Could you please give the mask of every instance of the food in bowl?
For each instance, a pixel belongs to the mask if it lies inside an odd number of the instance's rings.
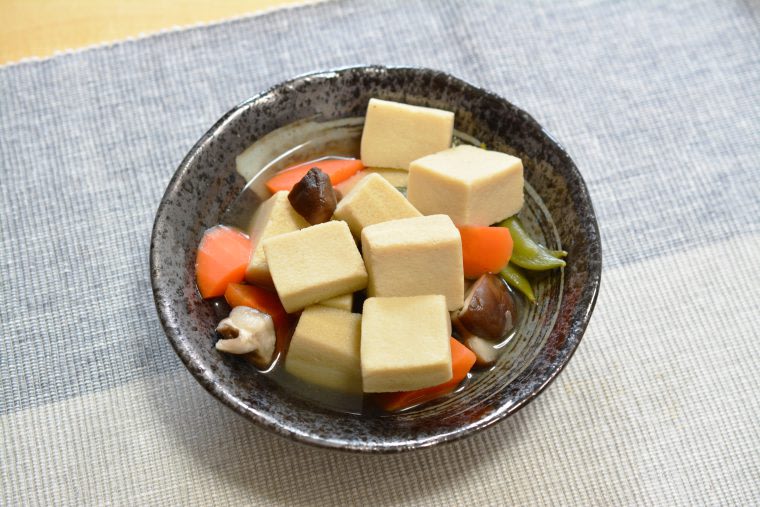
[[[494,364],[519,325],[520,307],[535,302],[529,272],[563,268],[565,252],[549,250],[529,238],[517,216],[523,204],[523,167],[520,158],[463,142],[454,136],[454,112],[370,99],[357,154],[320,153],[320,157],[280,171],[265,183],[270,195],[262,204],[233,210],[241,229],[221,224],[206,231],[197,250],[196,274],[199,292],[204,299],[223,298],[232,310],[217,326],[219,353],[242,356],[295,393],[336,409],[363,413],[408,410],[466,387],[468,379]]]

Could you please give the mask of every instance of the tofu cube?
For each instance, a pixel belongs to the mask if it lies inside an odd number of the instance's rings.
[[[354,294],[350,293],[339,296],[325,300],[319,302],[318,304],[324,306],[345,310],[350,312],[352,310],[353,302],[353,295]]]
[[[369,276],[368,295],[386,297],[436,294],[445,296],[448,310],[457,310],[463,306],[464,282],[461,237],[450,218],[444,215],[434,215],[389,221],[365,227],[362,233],[362,246],[365,263]]]
[[[318,305],[306,308],[301,315],[293,335],[285,361],[285,368],[287,372],[305,381],[335,390],[358,393],[362,391],[362,384],[360,358],[361,314],[355,314],[348,311]]]
[[[255,246],[245,276],[248,282],[263,285],[272,286],[272,280],[263,247],[264,241],[269,238],[281,234],[298,230],[311,225],[293,209],[288,199],[288,191],[279,191],[259,206],[255,214],[248,232]]]
[[[523,204],[523,165],[521,159],[499,152],[485,150],[477,147],[463,145],[412,161],[410,166],[407,196],[410,202],[423,214],[448,214],[457,225],[489,226],[519,212]]]
[[[361,367],[364,392],[390,392],[414,390],[437,385],[452,380],[452,366],[450,346],[450,321],[445,298],[439,294],[409,297],[377,297],[366,299],[363,309],[361,348]]]
[[[264,241],[264,250],[275,288],[286,311],[292,313],[317,302],[366,288],[368,276],[364,264],[347,224],[341,221],[332,221],[305,228],[301,230],[274,236]]]
[[[402,187],[407,187],[408,179],[408,171],[400,169],[368,167],[346,180],[334,186],[339,195],[345,196],[361,181],[366,177],[372,174],[378,174],[387,180],[392,186],[397,188]]]
[[[394,187],[406,187],[408,182],[408,171],[401,169],[378,167],[366,167],[363,172],[370,174],[376,173],[384,178]]]
[[[378,174],[371,174],[361,180],[337,205],[333,218],[345,221],[356,238],[360,238],[362,229],[367,226],[396,219],[422,216],[399,191],[395,188],[384,178]]]
[[[365,166],[403,169],[408,171],[409,163],[419,158],[451,147],[454,121],[454,113],[437,109],[409,105],[376,99],[369,100],[361,142],[361,160]]]

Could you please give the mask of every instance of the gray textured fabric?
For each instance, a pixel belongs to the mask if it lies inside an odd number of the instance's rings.
[[[760,278],[756,269],[760,239],[760,6],[755,2],[346,2],[338,1],[151,37],[144,40],[0,68],[0,232],[2,340],[0,344],[0,503],[149,503],[417,503],[425,506],[443,503],[749,503],[760,498],[760,445],[756,329],[760,321]],[[151,300],[147,263],[150,226],[164,187],[186,151],[217,118],[239,101],[279,81],[307,71],[361,63],[417,65],[445,70],[498,93],[527,109],[566,146],[586,178],[598,215],[604,244],[605,270],[602,297],[581,350],[556,386],[510,421],[466,442],[412,457],[361,458],[297,447],[249,427],[205,396],[184,371],[162,335]],[[293,479],[293,488],[271,476],[255,488],[264,467]],[[218,435],[227,430],[242,447]]]

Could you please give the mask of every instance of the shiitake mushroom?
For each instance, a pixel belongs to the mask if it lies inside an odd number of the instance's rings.
[[[266,368],[271,364],[275,352],[276,336],[272,317],[268,314],[247,306],[238,306],[233,308],[228,317],[222,320],[218,325],[216,329],[221,338],[216,342],[215,347],[218,351],[234,354],[245,354],[257,367]]]
[[[288,198],[292,206],[305,220],[314,225],[326,222],[330,220],[337,205],[337,198],[329,176],[317,167],[312,167],[299,182],[295,184],[289,193]]]
[[[464,329],[470,334],[486,339],[497,340],[505,336],[507,332],[511,330],[516,320],[515,305],[513,298],[500,278],[492,274],[484,274],[470,287],[465,296],[464,306],[456,315],[454,321],[455,325]]]

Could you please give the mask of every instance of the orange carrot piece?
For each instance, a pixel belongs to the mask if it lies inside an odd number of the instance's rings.
[[[204,233],[197,251],[195,268],[198,288],[203,298],[209,298],[223,295],[229,283],[242,282],[252,251],[252,244],[248,236],[239,231],[226,226],[221,225],[209,229]]]
[[[395,411],[435,399],[452,391],[461,383],[476,362],[476,355],[457,340],[450,337],[452,360],[452,369],[453,375],[451,380],[439,385],[412,391],[377,394],[375,400],[379,406],[385,410],[391,412]]]
[[[347,179],[364,168],[362,161],[355,159],[329,159],[318,161],[312,161],[296,165],[279,172],[266,183],[267,188],[273,193],[283,190],[290,191],[296,183],[298,183],[311,168],[317,167],[329,176],[331,183],[335,185]]]
[[[228,303],[232,307],[241,306],[245,306],[257,309],[270,315],[274,319],[285,317],[287,313],[282,305],[278,295],[273,291],[252,285],[248,285],[241,283],[232,283],[227,286],[224,296]]]
[[[458,226],[462,240],[464,276],[468,278],[476,278],[486,273],[497,273],[505,267],[510,260],[513,248],[513,241],[508,229],[504,227]]]
[[[278,296],[275,292],[260,287],[238,283],[232,283],[227,286],[224,296],[230,307],[245,306],[259,310],[270,315],[273,321],[277,338],[277,343],[276,350],[279,352],[284,351],[289,337],[292,321],[291,317],[285,310]]]

